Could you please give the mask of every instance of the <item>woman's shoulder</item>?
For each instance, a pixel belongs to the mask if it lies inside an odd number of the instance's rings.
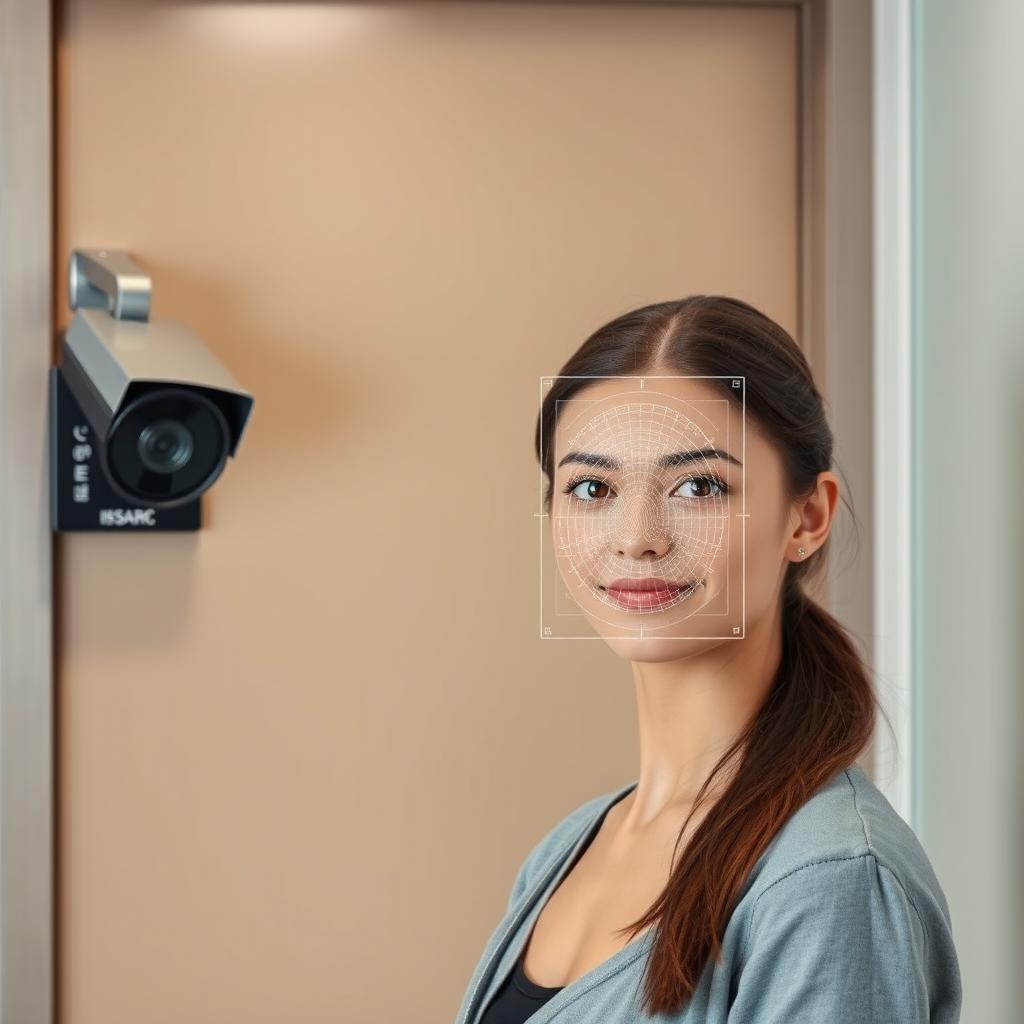
[[[909,891],[928,894],[937,901],[948,919],[948,910],[942,890],[925,850],[916,834],[859,765],[854,764],[838,773],[814,793],[784,824],[759,860],[750,887],[755,898],[793,872],[809,869],[816,865],[869,858],[888,872]]]
[[[932,939],[937,949],[944,946],[946,963],[955,958],[952,941],[952,923],[949,905],[926,851],[913,830],[858,764],[837,773],[788,819],[756,863],[741,898],[747,929],[752,933],[784,918],[781,908],[800,911],[810,921],[835,910],[895,917],[902,910],[907,937],[915,936],[925,945]]]
[[[734,914],[739,937],[738,994],[729,1018],[743,1024],[764,1019],[823,1020],[850,1013],[849,1019],[928,1020],[943,1024],[958,1022],[962,995],[960,973],[948,905],[928,858],[915,833],[858,765],[837,774],[792,815],[757,862]]]

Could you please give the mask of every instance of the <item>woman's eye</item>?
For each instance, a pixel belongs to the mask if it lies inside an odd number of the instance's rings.
[[[578,499],[582,501],[592,501],[607,495],[594,493],[595,488],[605,488],[610,491],[607,484],[597,480],[587,479],[574,484],[570,484],[567,489],[567,493],[571,493]],[[579,493],[582,489],[583,493]]]
[[[703,498],[717,496],[718,494],[712,494],[707,492],[703,485],[711,485],[719,488],[719,494],[728,494],[728,487],[722,482],[713,477],[706,476],[690,477],[681,483],[680,487],[690,484],[697,484],[701,485],[700,489],[703,493],[687,495],[689,497]]]

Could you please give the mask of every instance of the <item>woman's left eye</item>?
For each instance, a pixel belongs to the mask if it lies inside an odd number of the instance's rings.
[[[728,494],[728,488],[726,484],[714,477],[708,476],[690,477],[681,483],[680,487],[689,484],[697,483],[718,486],[720,495]],[[703,493],[695,495],[690,495],[690,497],[702,498],[720,496],[716,494]]]
[[[610,493],[611,487],[603,481],[591,478],[571,480],[564,488],[564,493],[571,494],[578,500],[584,503],[591,503],[608,495],[593,493],[593,487],[604,488]],[[701,493],[682,496],[699,499],[729,494],[729,488],[724,482],[713,476],[697,476],[688,478],[678,485],[678,489],[689,484],[699,484]],[[718,494],[710,493],[705,485],[710,485],[718,488]],[[586,485],[584,493],[577,493],[577,488],[582,488]]]

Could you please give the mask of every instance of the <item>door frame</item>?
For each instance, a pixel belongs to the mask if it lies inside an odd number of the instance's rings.
[[[842,475],[854,495],[871,499],[856,510],[862,529],[859,549],[839,518],[834,529],[843,557],[831,560],[822,599],[850,630],[879,680],[878,698],[895,734],[881,722],[868,756],[870,773],[896,809],[914,825],[910,603],[910,208],[910,0],[710,0],[719,3],[759,3],[795,7],[800,19],[800,339],[829,408]],[[48,1024],[56,1019],[56,761],[59,733],[55,719],[55,553],[64,538],[51,532],[49,513],[47,378],[55,351],[55,285],[66,277],[54,251],[54,95],[55,5],[41,0],[2,0],[0,15],[0,464],[0,727],[0,1024]]]

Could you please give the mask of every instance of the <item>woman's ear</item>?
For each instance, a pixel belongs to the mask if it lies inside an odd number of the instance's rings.
[[[824,544],[831,529],[838,506],[839,494],[839,481],[835,474],[830,471],[822,471],[818,476],[816,485],[809,496],[796,503],[797,523],[791,538],[791,557],[798,562],[805,559]],[[805,550],[802,556],[797,551],[801,547]]]

